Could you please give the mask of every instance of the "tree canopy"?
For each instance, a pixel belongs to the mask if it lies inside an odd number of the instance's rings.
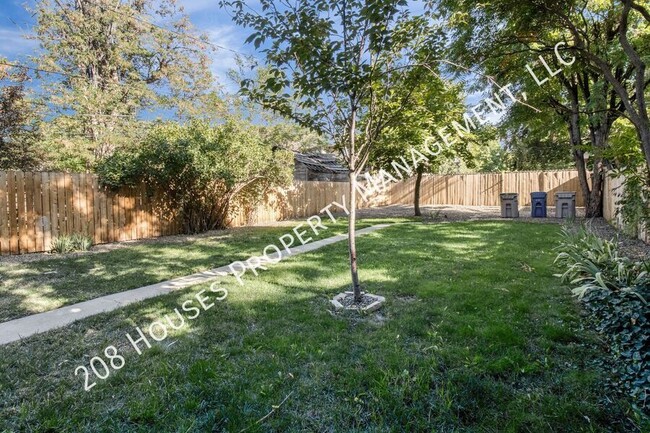
[[[85,159],[88,165],[95,159],[100,159],[111,154],[115,148],[141,137],[138,130],[144,127],[138,121],[138,115],[147,109],[173,108],[180,115],[190,113],[212,84],[209,62],[207,39],[194,31],[187,17],[180,12],[174,1],[155,2],[151,0],[129,1],[87,0],[39,0],[33,10],[37,17],[36,36],[44,53],[37,59],[41,68],[62,74],[54,74],[45,82],[48,94],[47,102],[56,108],[58,115],[55,122],[50,122],[54,142],[59,134],[72,138],[70,146]],[[150,23],[155,18],[171,22],[167,28]]]

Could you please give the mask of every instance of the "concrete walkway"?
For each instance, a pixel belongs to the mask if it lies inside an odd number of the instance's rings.
[[[173,292],[190,286],[207,282],[228,274],[230,270],[228,265],[221,267],[127,291],[113,294],[49,311],[5,322],[0,324],[0,345],[2,345],[68,325],[78,320],[102,313],[111,311],[133,303]],[[284,257],[291,256],[315,250],[347,239],[347,234],[332,237],[291,248],[291,254],[285,254]],[[391,224],[381,224],[356,231],[358,235],[366,234],[389,226]],[[279,258],[277,253],[268,257],[273,260]]]

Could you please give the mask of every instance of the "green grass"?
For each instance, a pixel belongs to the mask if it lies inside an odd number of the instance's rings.
[[[626,401],[603,391],[604,376],[589,365],[598,354],[593,335],[578,331],[579,314],[577,304],[552,275],[557,225],[504,222],[470,222],[438,225],[400,224],[359,238],[361,277],[368,291],[386,296],[388,302],[379,313],[363,317],[356,314],[331,315],[327,301],[349,285],[345,242],[285,260],[243,287],[224,279],[229,297],[138,357],[124,336],[159,319],[209,284],[198,286],[79,322],[66,328],[0,347],[0,430],[46,432],[284,432],[635,432],[633,416]],[[73,376],[76,365],[86,364],[107,345],[117,345],[127,365],[86,393],[80,376]]]
[[[142,243],[116,250],[95,254],[87,254],[58,257],[36,262],[24,263],[0,263],[0,322],[9,320],[53,309],[117,292],[128,290],[232,263],[237,260],[246,260],[252,255],[260,255],[264,247],[271,243],[279,245],[278,237],[291,232],[293,226],[281,227],[252,227],[227,230],[207,237],[201,236],[192,238],[186,242],[168,242]],[[311,238],[320,239],[346,232],[346,219],[340,219],[335,223],[323,221],[328,229],[320,232],[317,237],[309,230]],[[361,222],[359,227],[367,227],[369,223]]]

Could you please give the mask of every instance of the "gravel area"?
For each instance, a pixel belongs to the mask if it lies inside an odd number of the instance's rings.
[[[618,243],[619,251],[629,258],[635,259],[650,260],[650,244],[645,243],[639,239],[633,238],[626,235],[616,229],[602,218],[595,218],[587,222],[589,227],[595,234],[604,239],[610,240],[614,240]]]
[[[421,207],[422,217],[424,221],[459,221],[485,219],[501,219],[500,214],[500,207],[496,206],[471,206],[449,205],[426,205]],[[358,211],[359,218],[384,218],[413,217],[413,206],[407,205],[393,205],[381,207],[364,209]],[[555,219],[555,208],[549,206],[547,212],[548,218],[530,218],[531,211],[530,207],[521,207],[519,211],[520,216],[519,220],[531,221],[548,223],[549,222],[563,222],[563,220]],[[584,208],[577,208],[578,219],[584,217]]]

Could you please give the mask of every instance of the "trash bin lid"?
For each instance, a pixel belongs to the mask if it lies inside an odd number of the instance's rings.
[[[531,198],[534,199],[544,199],[547,197],[547,193],[545,192],[532,192],[531,194]]]
[[[516,193],[501,193],[500,195],[501,199],[508,200],[516,199],[518,196],[518,194]]]
[[[576,196],[576,192],[557,192],[556,194],[555,192],[555,197],[561,199],[574,199]]]

